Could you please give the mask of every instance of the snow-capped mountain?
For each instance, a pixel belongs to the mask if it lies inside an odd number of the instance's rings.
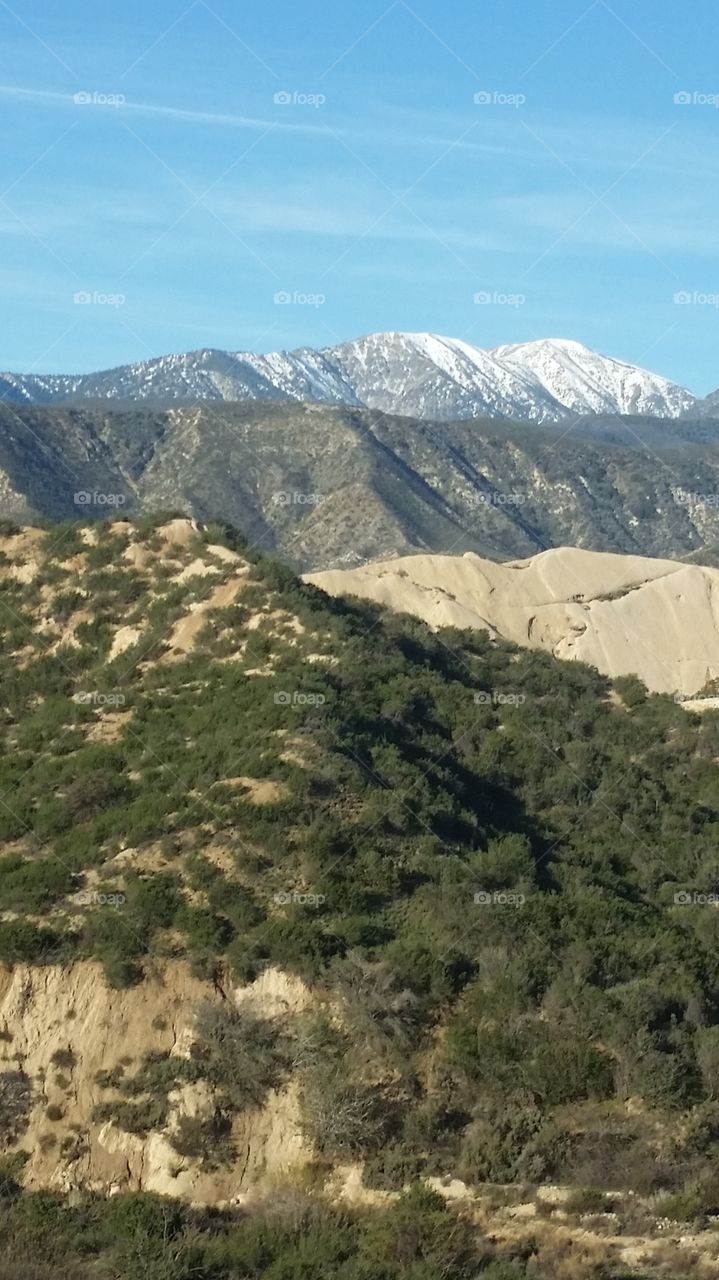
[[[429,334],[390,333],[372,335],[326,351],[363,404],[383,411],[426,418],[455,419],[485,416],[541,421],[562,418],[564,410],[561,404],[544,389],[534,374],[498,360],[494,352],[474,347],[462,341]]]
[[[598,353],[578,342],[569,340],[538,340],[530,343],[498,347],[492,354],[498,360],[530,373],[566,408],[576,413],[618,413],[643,416],[678,417],[694,403],[695,397],[685,389],[660,376],[622,361]]]
[[[0,400],[42,404],[80,400],[106,400],[190,403],[202,400],[236,401],[241,400],[287,399],[358,404],[350,385],[346,385],[319,352],[274,353],[269,355],[203,350],[126,365],[93,374],[73,376],[0,375]]]
[[[71,376],[0,375],[0,399],[6,402],[43,403],[79,400],[110,400],[190,403],[200,400],[286,399],[363,406],[397,414],[444,420],[489,416],[536,422],[563,422],[572,416],[602,413],[676,418],[688,413],[699,403],[689,391],[656,374],[596,352],[576,341],[552,339],[482,350],[464,341],[426,333],[377,333],[334,347],[265,354],[204,350],[137,363],[94,374]]]

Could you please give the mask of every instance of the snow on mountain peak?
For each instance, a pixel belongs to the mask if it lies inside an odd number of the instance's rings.
[[[432,332],[376,332],[350,342],[323,349],[306,348],[262,354],[209,349],[168,356],[95,374],[71,377],[0,375],[5,400],[45,402],[89,398],[191,402],[197,400],[289,399],[364,406],[392,413],[442,420],[499,417],[540,423],[565,421],[574,414],[631,414],[673,418],[681,415],[698,403],[688,390],[642,368],[602,354],[573,339],[543,339],[486,349]]]
[[[546,390],[567,409],[576,413],[616,413],[676,417],[691,407],[695,399],[690,392],[661,376],[612,357],[605,356],[578,342],[566,339],[547,339],[496,348],[492,354],[499,359],[532,372]]]

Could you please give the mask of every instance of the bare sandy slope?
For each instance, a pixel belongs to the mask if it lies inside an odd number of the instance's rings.
[[[499,564],[470,553],[461,556],[421,555],[367,564],[353,570],[334,570],[307,575],[306,579],[329,593],[361,596],[422,618],[434,627],[449,626],[483,628],[523,646],[544,649],[561,658],[585,661],[609,676],[637,673],[652,690],[690,695],[700,691],[708,677],[719,676],[719,569],[662,560],[557,547],[529,559]]]

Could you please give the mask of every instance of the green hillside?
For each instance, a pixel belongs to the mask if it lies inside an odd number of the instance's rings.
[[[112,1079],[103,1116],[132,1133],[161,1127],[168,1091],[188,1080],[207,1080],[218,1098],[214,1128],[187,1127],[186,1147],[222,1164],[227,1119],[291,1076],[299,1080],[306,1130],[321,1163],[362,1162],[366,1187],[395,1192],[418,1178],[451,1175],[469,1184],[561,1184],[666,1199],[666,1214],[691,1220],[719,1210],[715,1165],[719,1139],[719,917],[711,897],[719,888],[719,716],[695,717],[629,678],[611,686],[593,670],[490,642],[485,634],[441,632],[359,603],[331,600],[252,552],[227,528],[141,522],[5,532],[2,538],[2,762],[0,776],[0,959],[9,965],[55,966],[98,957],[114,987],[138,987],[151,960],[183,957],[222,994],[273,966],[302,978],[319,997],[315,1011],[271,1024],[223,1005],[199,1010],[197,1046],[189,1058],[148,1059],[139,1078]],[[7,1154],[21,1147],[22,1117],[0,1088],[0,1125]],[[255,1276],[265,1271],[217,1266],[196,1271],[122,1271],[122,1275]],[[416,1277],[476,1275],[457,1268],[410,1271]],[[277,1266],[276,1277],[316,1274]]]

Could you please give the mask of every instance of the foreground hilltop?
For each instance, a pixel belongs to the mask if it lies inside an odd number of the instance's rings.
[[[691,697],[719,678],[719,569],[637,556],[624,556],[559,547],[525,560],[498,564],[467,552],[464,556],[415,556],[365,565],[349,571],[336,570],[309,575],[306,580],[333,594],[358,596],[416,616],[435,627],[478,627],[519,645],[546,650],[558,658],[581,660],[612,677],[635,674],[652,690]]]
[[[8,1259],[61,1246],[82,1278],[99,1252],[127,1248],[111,1274],[140,1274],[127,1258],[150,1257],[167,1277],[259,1275],[281,1236],[293,1258],[273,1274],[297,1275],[307,1240],[349,1280],[399,1276],[408,1257],[421,1280],[469,1280],[491,1264],[488,1278],[577,1276],[653,1275],[660,1264],[711,1275],[713,1234],[700,1228],[717,1206],[719,969],[713,891],[719,830],[719,718],[688,716],[667,697],[474,631],[433,631],[418,620],[328,596],[255,553],[228,528],[163,519],[4,530],[0,547],[2,646],[0,650],[0,1193],[5,1199],[0,1241]],[[250,1214],[237,1227],[249,1253],[224,1240],[233,1220],[125,1198],[139,1191]],[[461,1231],[436,1196],[396,1199],[417,1180],[464,1204]],[[86,1191],[113,1193],[104,1227]],[[332,1206],[349,1198],[380,1216],[357,1219]]]

